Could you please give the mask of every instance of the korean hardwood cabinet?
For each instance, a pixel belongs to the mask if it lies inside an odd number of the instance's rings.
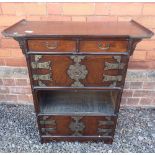
[[[153,34],[151,31],[134,21],[126,22],[90,22],[86,23],[80,22],[70,22],[30,21],[22,20],[8,28],[2,32],[4,36],[13,38],[18,41],[23,53],[26,57],[33,97],[38,127],[42,143],[54,140],[71,141],[98,141],[102,140],[106,143],[112,143],[113,141],[117,120],[125,78],[128,66],[129,57],[132,55],[137,43],[141,41],[144,38],[150,38]]]

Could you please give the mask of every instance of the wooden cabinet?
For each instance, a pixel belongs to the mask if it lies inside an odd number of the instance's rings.
[[[82,141],[96,141],[101,140],[107,143],[112,143],[113,141],[122,94],[130,55],[132,55],[137,43],[141,41],[144,38],[150,38],[153,34],[152,32],[134,21],[126,22],[92,22],[88,23],[76,22],[51,22],[39,21],[33,22],[22,20],[3,31],[3,34],[8,37],[12,37],[19,42],[21,48],[26,57],[33,97],[39,132],[41,138],[41,142],[48,142],[53,140]]]

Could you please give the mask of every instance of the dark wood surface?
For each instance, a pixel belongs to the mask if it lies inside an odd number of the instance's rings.
[[[133,38],[148,38],[152,36],[154,32],[152,32],[134,21],[126,22],[122,21],[122,22],[75,22],[66,22],[40,21],[29,21],[23,20],[3,31],[4,36],[17,37],[43,36],[93,36],[129,36]]]
[[[154,33],[135,21],[125,22],[70,22],[30,21],[22,20],[6,29],[2,33],[7,37],[12,37],[18,41],[23,53],[26,57],[31,85],[37,119],[38,127],[41,139],[41,142],[49,142],[53,140],[70,141],[88,141],[93,140],[98,141],[102,140],[106,143],[112,143],[114,135],[125,80],[130,55],[132,55],[137,43],[141,41],[144,38],[150,38]],[[106,75],[111,77],[104,76]]]
[[[107,39],[98,40],[96,39],[95,41],[93,40],[94,41],[90,40],[92,41],[88,40],[80,41],[80,52],[106,52],[104,51],[109,52],[126,52],[128,49],[128,41],[122,40],[123,41],[118,40],[120,41],[113,40],[115,41],[111,40],[105,40]]]
[[[102,142],[106,144],[112,144],[113,140],[113,137],[109,136],[104,137],[106,136],[77,136],[79,137],[71,136],[41,136],[41,143],[46,143],[50,142],[54,141],[52,142],[59,141],[65,141],[63,142],[68,141],[73,142],[77,141],[82,142]]]
[[[99,56],[99,55],[92,56],[88,55],[82,60],[81,60],[80,64],[86,66],[88,73],[86,76],[86,78],[80,80],[83,85],[89,87],[94,86],[109,86],[114,82],[112,81],[103,81],[104,77],[103,75],[108,75],[113,76],[122,75],[123,76],[126,69],[126,62],[128,58],[127,56],[120,56],[121,58],[121,63],[124,63],[124,68],[122,69],[111,69],[105,70],[105,62],[112,63],[117,63],[117,60],[113,58],[115,57],[112,55],[103,55]],[[74,63],[70,56],[54,55],[42,55],[42,58],[37,62],[41,63],[46,62],[52,62],[50,63],[51,67],[51,70],[50,71],[46,69],[32,69],[32,67],[31,66],[32,74],[42,75],[51,73],[51,80],[47,80],[41,81],[47,86],[71,86],[74,81],[75,80],[71,79],[67,73],[68,70],[70,65],[74,65]],[[117,81],[116,86],[118,86],[120,87],[123,81],[123,78],[122,78],[122,81]],[[34,80],[34,86],[39,86],[38,84],[38,80]],[[35,55],[34,55],[32,56],[31,57],[31,62],[32,62],[36,61],[34,59]]]
[[[80,120],[78,121],[79,125],[82,124],[83,128],[78,132],[82,135],[80,136],[109,136],[113,137],[116,123],[117,117],[115,116],[109,116],[111,117],[104,115],[106,116],[80,116]],[[54,128],[54,130],[51,130],[47,131],[41,130],[43,135],[50,136],[52,135],[57,136],[73,136],[77,137],[81,135],[76,135],[74,130],[71,128],[71,124],[73,123],[77,124],[76,123],[72,116],[65,116],[67,115],[61,116],[57,115],[51,116],[45,115],[47,116],[37,116],[40,118],[38,118],[40,122],[39,125],[41,129],[44,128]],[[105,132],[99,132],[99,128],[101,129],[105,129]],[[55,121],[55,125],[49,123],[54,120]],[[79,117],[78,115],[75,117]],[[43,118],[46,117],[46,119]],[[44,122],[45,124],[42,123]],[[102,125],[101,123],[102,121]]]
[[[65,52],[75,52],[76,50],[76,41],[70,40],[55,39],[51,39],[45,38],[47,39],[40,39],[40,40],[38,39],[28,40],[28,46],[30,51],[40,51],[44,52],[48,51],[57,52],[61,51],[62,53],[62,51]]]

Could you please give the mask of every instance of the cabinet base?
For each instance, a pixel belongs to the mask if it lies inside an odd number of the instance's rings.
[[[44,143],[54,142],[57,141],[61,141],[76,142],[74,141],[83,142],[104,142],[106,144],[112,144],[113,142],[113,138],[111,136],[107,137],[109,136],[105,137],[101,136],[102,137],[96,136],[77,136],[79,137],[73,136],[43,136],[41,137],[41,141],[42,145]]]

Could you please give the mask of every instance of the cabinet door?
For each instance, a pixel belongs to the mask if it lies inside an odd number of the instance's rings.
[[[48,86],[73,87],[84,87],[103,86],[110,87],[121,86],[124,80],[124,77],[127,66],[127,59],[129,59],[125,56],[102,55],[92,55],[82,56],[78,55],[72,56],[40,55],[32,55],[30,60],[31,62],[30,66],[31,65],[33,84],[35,86],[45,86],[50,87]]]
[[[39,120],[40,130],[42,135],[51,136],[49,135],[66,136],[109,136],[113,137],[116,124],[116,121],[117,117],[115,116],[58,116],[51,116],[45,115],[47,116],[39,116]]]

